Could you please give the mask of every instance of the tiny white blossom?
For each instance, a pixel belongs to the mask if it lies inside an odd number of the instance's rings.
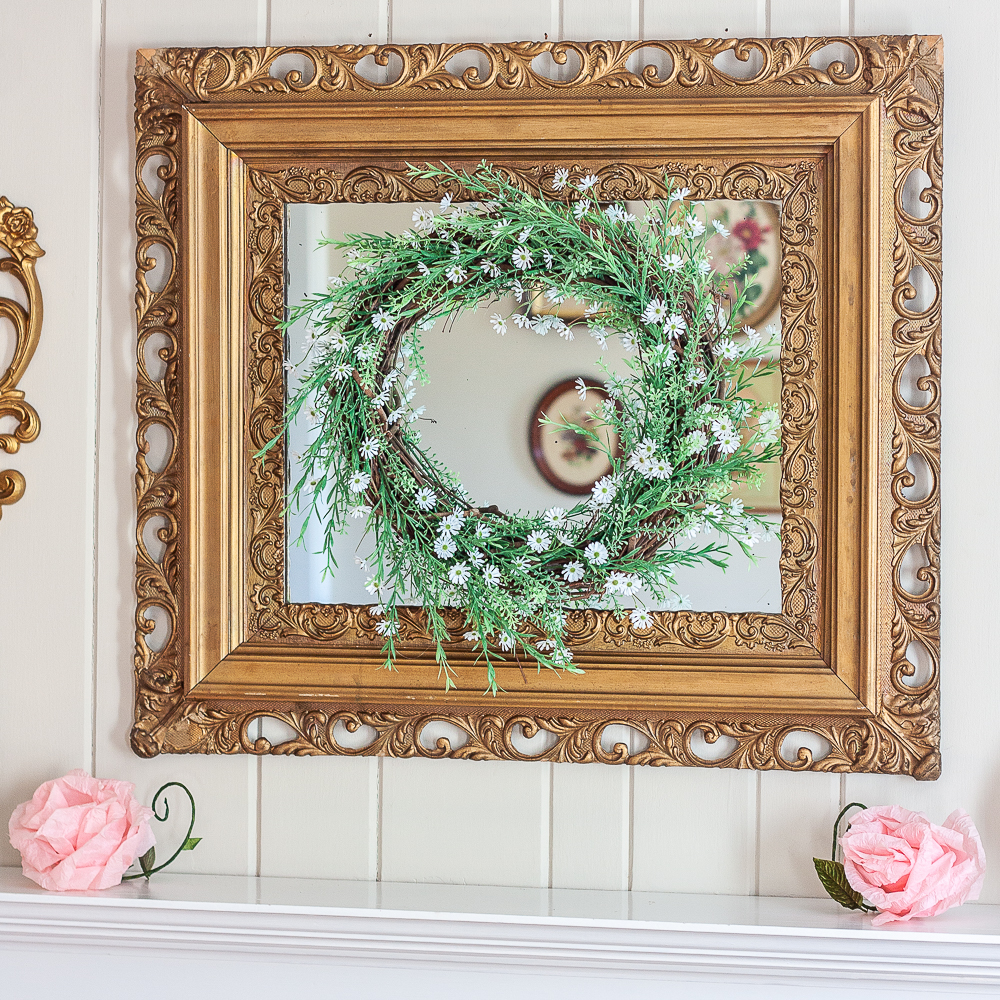
[[[457,554],[458,549],[457,544],[451,535],[445,535],[438,538],[434,544],[434,553],[441,559],[447,559]]]
[[[350,376],[353,370],[351,365],[344,363],[338,365],[333,369],[332,374],[335,381],[339,382]]]
[[[359,450],[362,457],[369,460],[377,455],[380,449],[381,445],[379,440],[369,436],[361,445]]]
[[[558,330],[560,338],[564,339],[568,341],[573,341],[575,338],[572,328],[564,323],[556,327]]]
[[[375,627],[377,632],[381,635],[386,637],[398,634],[399,628],[398,623],[392,621],[384,620],[378,622]]]
[[[466,641],[475,643],[479,641],[479,634],[474,631],[466,631],[463,635],[463,639]]]
[[[723,338],[714,345],[713,350],[716,355],[731,361],[738,360],[741,356],[743,352],[742,347],[730,338]]]
[[[670,462],[662,457],[658,457],[651,460],[651,477],[662,480],[669,479],[673,472],[673,468]]]
[[[607,345],[607,339],[609,332],[607,328],[603,326],[593,326],[589,328],[590,336],[594,338],[602,349],[606,349]]]
[[[343,287],[346,283],[346,279],[340,275],[327,278],[327,288],[334,289]]]
[[[417,207],[413,213],[411,219],[414,224],[414,228],[418,231],[426,234],[432,232],[435,227],[435,220],[433,212],[421,207]]]
[[[584,557],[591,563],[595,565],[600,565],[608,561],[608,552],[607,548],[603,543],[594,541],[587,545],[584,550]]]
[[[730,234],[729,230],[718,220],[713,220],[712,224],[718,234],[724,237],[728,237]]]
[[[362,504],[352,507],[349,512],[351,517],[357,519],[366,517],[370,514],[372,509],[370,506]]]
[[[523,313],[514,313],[511,318],[517,327],[521,329],[531,328],[532,324],[532,321],[530,317]]]
[[[442,212],[446,211],[450,208],[453,199],[453,195],[449,192],[444,195],[440,202],[440,208]]]
[[[452,284],[457,284],[466,279],[467,275],[466,270],[456,263],[448,266],[445,270],[445,275]]]
[[[377,394],[369,401],[373,409],[378,409],[385,406],[389,401],[391,393],[390,390],[384,390]]]
[[[677,356],[672,346],[661,344],[656,344],[651,349],[651,355],[652,359],[660,364],[664,367],[668,367],[675,361]]]
[[[619,334],[619,341],[626,352],[632,352],[636,350],[637,346],[637,339],[634,333],[626,331]]]
[[[576,188],[583,194],[595,186],[598,182],[598,177],[593,174],[588,174],[579,181]]]
[[[596,482],[592,490],[591,497],[589,502],[591,506],[603,506],[609,504],[614,498],[617,492],[617,485],[612,476],[605,476]]]
[[[708,444],[708,440],[707,436],[703,430],[697,429],[688,433],[686,437],[687,446],[692,454],[697,454],[705,450]]]
[[[535,530],[528,533],[527,538],[527,547],[534,552],[539,553],[546,551],[550,546],[551,542],[551,535],[545,531]]]
[[[450,583],[456,586],[464,586],[469,580],[471,573],[470,569],[467,563],[463,562],[459,562],[452,565],[448,570],[447,576]]]
[[[519,246],[512,252],[511,259],[514,266],[520,270],[526,270],[531,266],[532,262],[531,254],[528,248]]]
[[[687,374],[687,382],[689,386],[702,385],[706,379],[706,372],[702,369],[698,367],[692,367]]]
[[[351,475],[348,481],[349,490],[354,493],[363,493],[367,488],[370,482],[371,478],[370,474],[358,471]]]
[[[730,516],[734,518],[740,517],[743,515],[744,507],[744,500],[736,498],[730,502],[729,511]]]
[[[490,321],[492,326],[495,331],[502,336],[507,332],[507,326],[506,321],[500,313],[495,313],[490,316]]]
[[[532,564],[529,558],[525,556],[519,556],[514,558],[513,563],[516,568],[522,572],[527,573],[530,569]]]
[[[646,610],[637,608],[631,611],[630,618],[633,627],[643,631],[653,628],[655,621],[650,613]]]
[[[493,533],[491,528],[486,524],[482,522],[478,522],[474,530],[474,536],[478,539],[485,539],[490,537]]]
[[[553,179],[552,184],[553,189],[559,191],[563,190],[569,184],[569,169],[562,167],[556,169]]]
[[[746,335],[747,343],[750,348],[756,347],[760,342],[761,338],[758,332],[753,328],[748,326],[744,326],[741,331]]]
[[[604,213],[611,223],[626,223],[635,222],[635,216],[628,212],[624,206],[620,205],[611,205],[606,208]]]
[[[500,277],[501,273],[500,269],[492,260],[484,258],[480,263],[481,270],[489,277],[495,279]]]
[[[560,528],[566,524],[566,510],[560,507],[553,507],[546,510],[543,515],[545,522],[550,526],[554,528]]]
[[[640,458],[650,458],[654,456],[658,447],[656,442],[651,438],[646,437],[640,443],[635,446],[633,453]]]
[[[618,584],[618,592],[627,597],[634,596],[641,588],[641,582],[637,576],[633,574],[623,574]]]
[[[347,340],[343,333],[339,331],[333,331],[328,336],[326,341],[331,350],[340,352],[346,350],[348,346]]]
[[[758,419],[758,431],[765,440],[775,440],[781,425],[781,418],[777,409],[772,408],[768,408],[761,413]]]
[[[462,248],[457,241],[451,241],[451,254],[456,257],[461,257]]]
[[[683,265],[683,258],[678,254],[667,254],[660,257],[661,263],[665,269],[670,272],[675,272],[680,270]]]
[[[666,336],[677,336],[683,333],[686,328],[686,322],[680,314],[673,314],[667,318],[662,330]]]
[[[498,638],[497,643],[501,650],[505,652],[512,652],[516,646],[516,639],[509,633],[502,633]]]
[[[515,296],[518,302],[522,302],[526,293],[519,279],[514,279],[509,286],[511,291]]]
[[[605,592],[608,594],[616,594],[621,592],[621,582],[626,575],[618,571],[610,572],[605,582]]]
[[[564,302],[568,296],[565,292],[553,287],[546,290],[545,296],[552,304],[560,304]]]
[[[673,612],[677,612],[690,609],[691,605],[690,599],[688,595],[677,595],[670,598],[665,602],[666,606],[666,610]]]
[[[737,451],[741,444],[741,439],[739,434],[733,427],[727,428],[729,429],[716,434],[716,442],[720,450],[724,454],[731,454]]]
[[[685,199],[691,194],[690,189],[686,187],[681,187],[683,188],[672,190],[668,198],[668,204]]]
[[[389,426],[393,426],[405,417],[405,407],[400,406],[389,413],[386,419]]]
[[[563,579],[571,583],[577,582],[583,579],[585,572],[584,567],[582,562],[578,560],[573,560],[566,563],[561,572]]]
[[[699,273],[706,276],[711,270],[710,255],[707,257],[699,260],[697,266]]]
[[[578,397],[582,400],[586,399],[588,388],[582,377],[578,377],[575,381],[575,386]]]
[[[658,324],[666,320],[668,316],[668,310],[666,305],[660,297],[654,297],[646,306],[642,316],[642,321],[647,324]]]
[[[427,511],[433,508],[437,502],[437,496],[430,487],[424,486],[417,490],[414,497],[414,501],[417,507],[423,511]]]
[[[534,227],[532,226],[528,226],[523,228],[517,237],[517,241],[523,244],[529,237]]]
[[[499,585],[501,580],[501,575],[499,569],[491,564],[482,568],[482,577],[485,584],[490,587],[495,587]]]
[[[377,352],[377,346],[371,343],[360,343],[354,347],[354,354],[363,362],[371,360]]]
[[[573,215],[577,221],[581,220],[584,215],[589,211],[592,206],[590,199],[583,199],[583,200],[576,202],[573,207]]]
[[[542,250],[543,259],[545,263],[546,267],[551,268],[554,262],[554,257],[552,253],[546,248]]]
[[[688,238],[692,239],[702,235],[706,229],[705,224],[693,214],[689,214],[685,220],[685,224],[687,231]]]
[[[556,646],[555,640],[546,638],[538,640],[536,644],[537,649],[542,652],[550,652],[554,650]]]

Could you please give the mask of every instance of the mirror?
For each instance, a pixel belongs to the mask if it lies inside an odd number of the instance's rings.
[[[513,326],[501,338],[488,320],[495,311],[507,316],[519,306],[511,295],[498,303],[485,303],[422,335],[430,383],[420,387],[416,404],[426,408],[420,420],[424,445],[456,472],[478,502],[514,511],[571,506],[580,498],[569,491],[585,492],[607,469],[587,469],[588,459],[608,460],[573,441],[532,439],[539,409],[574,406],[576,378],[600,382],[605,374],[598,364],[602,359],[612,374],[620,370],[626,350],[615,336],[603,347],[591,336],[572,302],[559,308],[570,330],[543,335]],[[774,462],[760,491],[742,486],[733,495],[765,514],[773,529],[755,548],[753,562],[732,544],[726,571],[708,563],[676,570],[680,600],[666,603],[641,593],[635,603],[648,609],[741,612],[779,612],[781,604],[778,486],[780,471]],[[286,308],[299,304],[306,295],[326,291],[327,281],[348,266],[342,254],[324,241],[338,241],[352,233],[400,233],[411,227],[414,210],[438,211],[437,203],[289,204],[285,206]],[[718,270],[747,260],[737,277],[747,288],[747,303],[740,316],[742,323],[774,331],[774,354],[779,350],[780,247],[778,206],[766,201],[713,200],[694,206],[707,223],[717,220],[722,228],[708,243]],[[365,554],[363,522],[350,522],[335,546],[336,569],[330,568],[321,549],[322,526],[314,518],[303,531],[304,516],[292,510],[286,533],[286,598],[290,603],[371,604],[364,585],[370,574],[356,561]],[[286,357],[291,366],[286,379],[286,393],[294,393],[297,381],[294,367],[307,355],[311,331],[301,321],[287,330]],[[298,477],[294,457],[305,449],[311,425],[300,419],[289,439],[289,483]],[[780,402],[779,372],[753,384],[762,401]],[[540,295],[530,307],[535,314],[553,310]],[[629,211],[641,218],[648,205],[630,201]],[[713,532],[703,532],[696,543],[723,540]]]

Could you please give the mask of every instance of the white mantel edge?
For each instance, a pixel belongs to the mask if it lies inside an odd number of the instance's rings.
[[[0,949],[61,951],[126,950],[133,954],[375,967],[430,968],[686,980],[698,979],[821,984],[851,981],[890,986],[906,983],[976,993],[1000,989],[1000,906],[968,906],[942,917],[875,931],[867,918],[841,911],[829,900],[778,899],[505,889],[468,886],[424,886],[161,874],[148,885],[135,882],[104,893],[47,894],[23,878],[18,869],[0,869]],[[673,919],[638,919],[635,912],[667,914]]]

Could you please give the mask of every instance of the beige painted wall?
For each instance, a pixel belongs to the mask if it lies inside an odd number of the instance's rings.
[[[184,863],[196,871],[767,894],[816,894],[809,858],[827,850],[829,823],[841,801],[901,802],[940,819],[957,806],[974,814],[993,857],[1000,857],[1000,817],[995,804],[1000,767],[994,597],[1000,526],[994,513],[1000,431],[993,409],[998,350],[990,247],[1000,220],[996,188],[998,141],[990,119],[998,97],[992,50],[998,18],[994,0],[697,0],[550,0],[171,0],[0,0],[0,192],[35,209],[46,254],[39,267],[47,298],[43,342],[23,386],[43,416],[42,436],[11,463],[27,475],[29,493],[0,523],[0,817],[44,779],[77,765],[136,781],[144,797],[169,778],[184,780],[197,794],[202,845]],[[133,757],[127,747],[131,702],[134,417],[132,413],[133,293],[131,70],[137,46],[593,37],[851,33],[945,33],[948,52],[944,423],[943,778],[931,785],[904,778],[561,765],[378,760]],[[1000,901],[1000,879],[988,878],[984,899]],[[9,847],[0,846],[0,862],[16,860]]]

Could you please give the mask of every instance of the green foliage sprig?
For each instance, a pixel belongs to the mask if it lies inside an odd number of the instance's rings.
[[[388,667],[397,656],[400,603],[422,605],[446,688],[455,683],[444,647],[451,640],[443,609],[466,609],[466,641],[475,644],[486,667],[488,690],[498,691],[494,664],[523,653],[540,667],[578,671],[565,640],[566,611],[598,598],[617,611],[643,591],[676,604],[674,568],[709,562],[725,568],[730,552],[724,543],[683,544],[710,526],[749,554],[771,525],[744,510],[741,502],[722,503],[736,481],[760,482],[759,467],[778,456],[779,415],[743,395],[751,380],[773,370],[766,345],[754,330],[732,328],[743,301],[727,298],[727,276],[713,272],[705,245],[710,233],[676,191],[639,223],[624,205],[601,206],[591,195],[598,178],[556,169],[550,184],[563,200],[541,198],[519,188],[497,167],[484,164],[470,174],[435,165],[410,172],[479,201],[457,205],[446,195],[439,214],[417,207],[411,229],[400,235],[359,235],[334,243],[351,261],[348,270],[288,313],[286,326],[306,319],[312,335],[302,377],[286,411],[286,427],[306,415],[314,426],[289,500],[323,522],[323,550],[334,567],[334,542],[350,518],[363,518],[372,549],[365,563]],[[588,302],[586,328],[602,347],[616,335],[629,352],[626,373],[603,369],[614,405],[595,405],[593,417],[619,435],[620,454],[608,455],[613,470],[577,505],[538,512],[503,511],[472,499],[456,476],[419,443],[424,408],[413,404],[418,386],[427,381],[420,334],[468,309],[513,297],[519,305],[509,316],[495,311],[490,320],[499,335],[516,328],[573,339],[575,329],[556,314],[533,315],[527,304],[538,296],[556,307],[570,297]],[[635,629],[652,628],[652,617],[640,607],[630,612]],[[593,428],[571,427],[603,447]]]

